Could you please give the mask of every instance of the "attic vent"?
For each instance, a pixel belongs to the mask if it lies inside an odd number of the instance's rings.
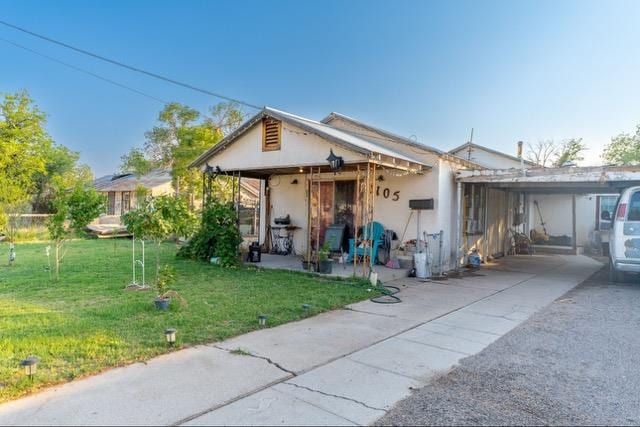
[[[282,125],[280,121],[268,117],[263,119],[263,130],[262,151],[269,151],[280,150],[281,144],[281,133]]]

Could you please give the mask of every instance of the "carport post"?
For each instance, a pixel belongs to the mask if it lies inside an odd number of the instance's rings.
[[[461,251],[462,235],[462,203],[463,197],[462,186],[462,182],[457,182],[457,200],[456,235],[455,242],[456,246],[455,255],[456,256],[455,263],[455,270],[459,272],[460,264]]]
[[[572,196],[572,246],[574,254],[577,254],[577,239],[576,218],[576,197],[574,193]]]

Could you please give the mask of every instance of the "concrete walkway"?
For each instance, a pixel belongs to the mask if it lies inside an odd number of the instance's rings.
[[[338,310],[301,321],[251,333],[216,344],[192,348],[67,384],[0,406],[0,425],[34,424],[99,425],[130,424],[241,425],[365,425],[373,422],[414,389],[424,385],[435,375],[448,370],[462,358],[477,353],[535,312],[577,285],[600,268],[602,264],[583,256],[509,257],[481,270],[479,275],[435,283],[423,283],[414,279],[403,279],[393,283],[401,287],[402,304],[382,305],[366,301],[351,305],[348,310]],[[232,354],[237,349],[248,351],[250,356]]]

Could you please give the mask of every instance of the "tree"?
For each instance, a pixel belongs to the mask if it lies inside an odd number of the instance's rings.
[[[33,192],[32,201],[33,212],[50,213],[53,209],[54,181],[66,188],[73,188],[78,183],[88,184],[92,181],[93,175],[89,167],[86,165],[79,163],[80,154],[62,145],[53,144],[42,151],[42,154],[45,165],[44,171],[36,173],[34,177],[35,187]]]
[[[160,246],[163,241],[173,236],[179,237],[192,235],[197,224],[196,216],[189,209],[184,199],[167,195],[162,195],[155,197],[149,196],[142,201],[137,208],[126,213],[121,217],[128,231],[139,239],[151,240],[156,244],[155,275],[155,281],[158,282],[160,271]]]
[[[574,162],[581,161],[585,158],[580,154],[587,149],[583,142],[582,143],[582,138],[572,138],[567,140],[563,141],[556,151],[556,157],[553,163],[554,167],[562,167],[565,163],[570,162]]]
[[[557,152],[557,148],[555,142],[552,140],[547,140],[545,141],[539,141],[534,145],[527,143],[527,150],[526,159],[542,167],[546,167],[553,157]]]
[[[640,124],[636,128],[635,134],[620,134],[617,136],[612,138],[610,143],[605,147],[602,156],[603,160],[608,164],[625,165],[636,165],[640,164]]]
[[[72,232],[83,233],[86,226],[104,211],[106,204],[106,198],[92,187],[82,183],[78,183],[70,190],[63,186],[62,182],[58,181],[55,187],[56,189],[53,201],[55,212],[48,218],[47,226],[51,239],[54,244],[55,267],[54,266],[55,281],[59,280],[59,271],[60,263],[67,252],[61,253],[63,245]]]
[[[160,168],[170,169],[173,180],[173,185],[177,195],[187,197],[190,206],[194,205],[195,199],[201,197],[202,191],[202,177],[197,170],[189,169],[188,165],[205,151],[220,141],[224,136],[238,127],[244,121],[244,114],[235,103],[222,103],[210,108],[208,116],[204,117],[196,110],[187,106],[174,102],[166,105],[158,116],[158,124],[151,130],[145,133],[146,140],[142,149],[133,147],[128,154],[122,156],[121,170],[144,174],[153,169]]]
[[[51,138],[44,129],[45,121],[45,115],[35,105],[25,91],[12,94],[6,94],[0,106],[0,217],[0,223],[6,223],[6,216],[4,212],[7,206],[26,200],[36,187],[35,175],[45,173],[45,161],[43,153],[50,149],[53,143]]]
[[[126,154],[121,157],[121,163],[120,170],[124,173],[132,172],[139,176],[149,173],[155,167],[153,161],[147,159],[144,152],[140,148],[134,147]]]

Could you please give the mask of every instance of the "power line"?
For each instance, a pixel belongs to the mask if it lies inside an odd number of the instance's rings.
[[[154,96],[141,91],[132,87],[125,85],[113,80],[79,67],[73,65],[60,60],[27,47],[0,37],[0,41],[42,57],[67,67],[74,70],[88,75],[137,94],[156,101],[166,105],[168,101],[163,100]]]
[[[260,110],[263,108],[234,98],[229,97],[186,83],[139,68],[103,56],[74,46],[34,32],[9,23],[5,21],[0,20],[0,24],[52,43],[108,63],[139,73],[176,85],[195,91],[219,98],[255,109]]]

